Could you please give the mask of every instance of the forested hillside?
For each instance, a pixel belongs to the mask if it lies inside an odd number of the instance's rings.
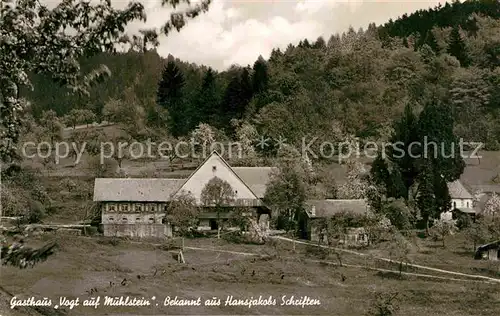
[[[406,104],[411,103],[418,108],[433,96],[452,105],[457,135],[471,141],[484,141],[489,149],[497,149],[500,132],[500,2],[490,0],[448,4],[425,11],[420,11],[378,27],[372,23],[366,30],[349,29],[345,33],[333,35],[328,39],[319,38],[311,44],[307,39],[296,45],[290,44],[285,51],[274,49],[268,61],[260,57],[253,65],[245,67],[236,66],[219,73],[211,69],[178,60],[171,56],[164,60],[153,50],[131,49],[128,53],[104,54],[85,61],[84,71],[105,63],[113,75],[92,90],[89,98],[71,96],[42,77],[34,78],[35,91],[24,91],[32,102],[33,115],[37,118],[44,118],[43,111],[52,110],[62,117],[74,109],[84,108],[93,111],[98,120],[133,121],[135,130],[140,123],[145,128],[166,130],[175,137],[187,135],[201,123],[206,123],[224,132],[225,136],[233,136],[234,119],[251,124],[259,132],[272,138],[285,137],[290,144],[299,143],[304,136],[319,136],[330,141],[338,136],[337,129],[364,138],[384,139],[387,135],[391,122],[401,114]]]

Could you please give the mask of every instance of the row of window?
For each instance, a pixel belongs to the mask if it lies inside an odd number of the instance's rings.
[[[148,219],[148,223],[156,223],[155,218],[151,217],[149,218]],[[139,217],[137,217],[136,220],[136,222],[143,222],[143,218]],[[123,222],[128,222],[128,218],[126,217],[124,217],[121,219],[123,224]],[[113,217],[108,217],[108,221],[115,221],[115,218]],[[165,218],[162,218],[161,223],[164,224],[165,224],[166,221]],[[118,218],[117,220],[119,220]]]
[[[112,204],[113,205],[109,205],[109,211],[116,211],[119,209],[120,211],[127,212],[129,211],[129,205],[127,204],[122,205],[118,205],[118,208],[116,205]],[[136,212],[141,212],[147,208],[142,206],[144,205],[132,205],[132,209]],[[162,208],[155,205],[151,205],[148,207],[150,212],[154,212],[158,211]],[[166,213],[167,210],[167,206],[162,207]]]
[[[108,211],[113,212],[119,211],[124,212],[129,212],[129,210],[133,210],[133,212],[141,212],[145,211],[154,212],[160,212],[163,208],[163,212],[167,212],[168,206],[164,205],[162,206],[154,205],[132,204],[130,208],[129,207],[130,204],[109,204]],[[253,205],[257,201],[251,200],[240,199],[235,202],[236,205]],[[214,202],[215,204],[215,199]]]
[[[454,209],[457,208],[457,204],[455,200],[453,203],[453,207]],[[470,208],[470,204],[468,200],[466,203],[466,208]],[[464,207],[464,203],[462,200],[460,204],[462,204],[461,207]]]

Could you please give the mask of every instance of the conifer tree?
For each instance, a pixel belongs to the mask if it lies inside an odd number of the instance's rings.
[[[451,107],[447,104],[434,100],[427,103],[419,116],[418,123],[418,129],[419,141],[422,145],[422,151],[427,143],[427,157],[422,159],[434,159],[435,170],[439,171],[440,175],[448,182],[456,181],[463,172],[465,168],[465,163],[461,154],[459,141],[454,132],[454,122]],[[425,156],[425,152],[421,152],[421,156]],[[432,143],[436,144],[435,149]]]
[[[438,218],[440,213],[449,209],[451,203],[447,183],[452,182],[459,179],[465,168],[465,163],[461,154],[459,142],[453,131],[454,123],[450,107],[446,104],[433,100],[425,105],[419,117],[418,126],[419,141],[421,145],[420,156],[414,161],[418,168],[419,178],[418,176],[419,195],[429,196],[432,192],[432,201],[422,202],[423,197],[419,197],[419,207],[422,215],[427,224],[431,218]]]
[[[169,61],[162,72],[162,76],[158,85],[157,96],[157,104],[162,107],[168,110],[170,119],[169,126],[170,131],[175,137],[186,134],[188,131],[186,127],[187,112],[183,98],[182,90],[185,85],[185,80],[183,74],[174,61]]]
[[[210,125],[216,125],[216,117],[219,113],[219,107],[220,105],[218,91],[216,83],[216,75],[215,71],[210,67],[206,72],[203,78],[201,87],[196,99],[196,106],[192,110],[193,123],[195,127],[196,126],[201,123],[206,123]]]
[[[417,132],[418,124],[418,120],[413,111],[413,107],[409,104],[407,104],[404,111],[403,116],[400,121],[396,122],[394,129],[394,133],[390,140],[392,145],[389,149],[389,160],[395,163],[401,176],[400,180],[404,185],[404,190],[394,188],[395,198],[403,197],[408,199],[408,193],[409,189],[414,183],[417,173],[416,167],[412,158],[413,148],[409,145],[418,140]]]
[[[429,220],[437,215],[436,200],[434,187],[433,182],[434,172],[433,167],[430,161],[431,160],[427,160],[422,167],[422,171],[418,177],[418,191],[417,204],[421,215],[426,224],[426,231],[428,228]]]
[[[409,202],[409,192],[414,184],[418,185],[417,205],[423,218],[428,225],[429,220],[436,217],[442,212],[448,210],[451,202],[448,190],[447,183],[458,179],[464,170],[465,164],[461,155],[459,142],[453,132],[453,120],[450,107],[446,104],[433,101],[427,103],[418,118],[414,115],[410,105],[406,106],[402,119],[395,124],[393,137],[391,139],[392,146],[388,153],[388,160],[384,161],[381,157],[376,159],[371,171],[375,183],[383,187],[387,196],[396,198],[403,197]],[[413,143],[418,145],[414,147],[409,145]]]
[[[249,69],[248,67],[245,67],[242,72],[240,81],[242,97],[245,108],[246,107],[250,101],[253,95],[253,87],[252,80]]]
[[[426,35],[424,39],[424,43],[422,44],[426,44],[436,53],[438,53],[440,49],[436,38],[432,30],[429,30]]]
[[[461,36],[459,28],[456,27],[452,29],[450,36],[450,42],[448,48],[448,53],[453,56],[457,58],[462,66],[465,67],[469,66],[470,62],[467,51],[467,48]]]
[[[264,60],[262,56],[259,56],[259,57],[253,66],[253,74],[252,78],[253,92],[256,93],[260,93],[265,91],[268,89],[269,81],[269,77],[267,64],[265,60]]]
[[[223,118],[222,127],[233,131],[229,122],[233,119],[241,119],[243,116],[252,97],[252,85],[248,69],[244,68],[231,79],[226,89],[223,102],[221,117]]]
[[[311,48],[311,46],[307,38],[302,42],[302,47],[305,48]]]
[[[313,48],[316,49],[321,49],[326,48],[326,43],[323,37],[320,36],[313,45]]]
[[[407,39],[405,36],[403,39],[403,46],[407,48],[409,48],[409,44]]]
[[[341,40],[339,34],[334,34],[336,35],[331,35],[331,36],[328,41],[327,46],[329,48],[335,48],[339,46]]]
[[[183,74],[174,61],[169,61],[163,70],[161,79],[158,85],[157,99],[157,103],[163,107],[168,108],[169,104],[173,101],[177,99],[182,97],[182,88],[184,87],[185,83],[184,75]]]

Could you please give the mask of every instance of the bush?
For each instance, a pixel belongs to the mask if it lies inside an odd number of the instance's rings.
[[[460,213],[460,214],[457,215],[456,221],[456,225],[459,230],[460,228],[460,230],[469,228],[472,224],[472,221],[469,215]]]
[[[84,235],[89,236],[93,236],[98,234],[98,227],[92,226],[88,227],[84,227],[83,231]]]
[[[394,315],[398,309],[397,305],[395,304],[398,299],[398,295],[397,291],[396,293],[381,293],[377,294],[376,298],[366,315],[369,316],[390,316]]]
[[[327,259],[329,255],[329,251],[327,248],[312,246],[307,246],[306,249],[306,255],[317,258],[321,260],[323,260]]]
[[[107,238],[99,239],[97,242],[102,245],[105,245],[118,246],[121,242],[120,238],[116,237],[110,237],[112,238]]]
[[[24,222],[29,224],[40,223],[44,217],[45,215],[45,209],[43,205],[39,202],[30,200],[27,212],[23,215],[24,221]]]
[[[386,205],[383,210],[384,215],[389,219],[392,225],[401,231],[407,231],[413,228],[412,222],[413,218],[411,211],[408,207],[403,200],[395,200]]]
[[[262,243],[258,243],[253,240],[248,234],[243,234],[240,232],[232,232],[234,233],[230,233],[222,235],[222,239],[223,239],[228,242],[236,244],[252,244],[259,245]]]
[[[488,139],[490,140],[486,141],[484,148],[487,151],[496,151],[500,150],[500,142],[499,144],[498,140],[494,140]]]

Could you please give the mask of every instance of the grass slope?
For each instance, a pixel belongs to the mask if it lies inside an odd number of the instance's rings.
[[[500,287],[496,284],[425,279],[404,276],[401,280],[396,274],[381,273],[364,269],[334,266],[311,262],[306,258],[317,259],[318,255],[308,246],[297,245],[294,252],[290,243],[277,243],[261,246],[230,244],[221,240],[205,239],[185,240],[186,246],[263,254],[271,257],[264,258],[209,251],[185,250],[186,265],[178,264],[170,252],[149,242],[136,243],[125,241],[114,243],[112,239],[102,238],[68,237],[58,237],[62,248],[54,257],[34,268],[22,271],[10,267],[2,268],[2,285],[14,294],[22,295],[49,296],[57,301],[58,296],[78,297],[82,300],[90,295],[85,292],[97,287],[97,295],[147,297],[155,296],[160,306],[144,307],[100,307],[96,309],[80,306],[70,311],[69,315],[126,315],[191,314],[245,315],[266,314],[289,315],[363,315],[373,302],[377,293],[400,292],[399,315],[497,315],[500,307]],[[229,295],[240,298],[246,298],[273,295],[279,305],[283,295],[306,296],[320,300],[321,305],[300,307],[292,306],[251,307],[233,306],[209,307],[205,306],[175,307],[162,307],[163,299],[168,296],[190,299],[200,297],[204,300],[215,296],[221,299],[222,306]],[[469,255],[465,256],[453,250],[434,248],[431,241],[421,241],[421,250],[412,256],[415,263],[440,265],[449,270],[469,272],[488,263],[474,261]],[[377,264],[357,256],[343,255],[343,263],[376,266]],[[453,238],[454,249],[462,249],[465,241],[457,236]],[[30,243],[42,243],[53,236],[47,235],[30,240]],[[128,280],[126,285],[119,285],[124,278]],[[383,254],[382,250],[371,250],[377,254]],[[487,275],[492,273],[483,271],[475,271]],[[331,256],[328,260],[335,261],[335,256]]]

